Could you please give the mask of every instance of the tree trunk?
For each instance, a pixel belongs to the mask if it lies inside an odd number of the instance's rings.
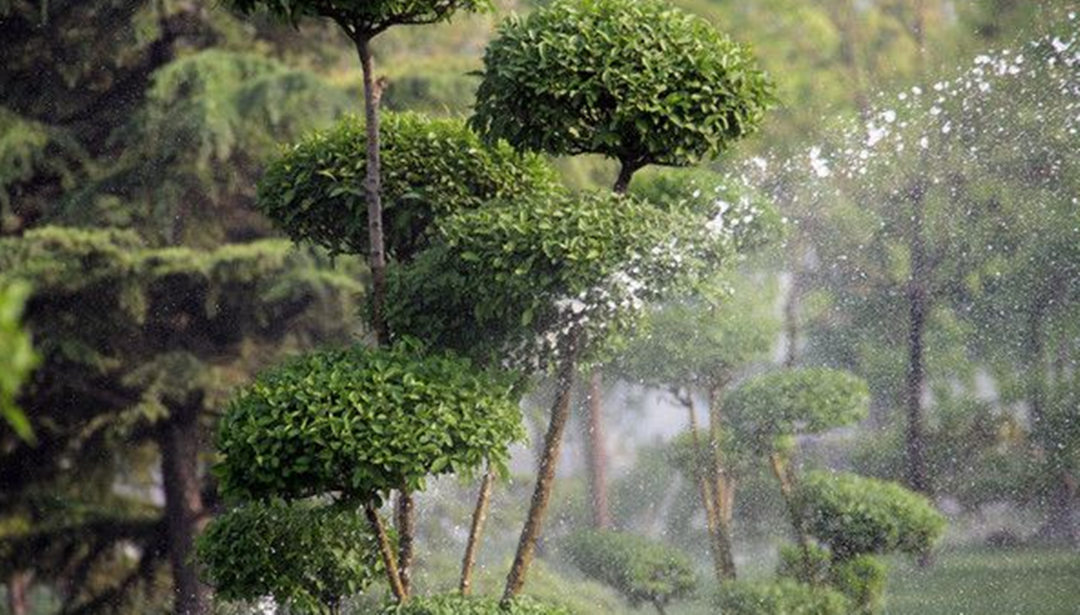
[[[412,564],[414,555],[415,513],[414,500],[412,494],[403,490],[399,492],[395,507],[395,517],[399,540],[398,567],[400,582],[405,595],[409,595],[411,590],[411,579],[410,568]]]
[[[390,340],[384,312],[386,289],[385,272],[386,264],[381,197],[380,134],[378,109],[382,90],[374,80],[370,38],[359,38],[355,40],[363,75],[366,139],[366,173],[364,183],[364,193],[367,206],[369,238],[369,254],[368,263],[372,277],[372,323],[379,346],[385,346]]]
[[[709,392],[710,436],[710,446],[713,461],[712,474],[713,483],[712,487],[713,505],[717,525],[716,540],[722,578],[728,580],[735,579],[736,575],[731,538],[731,514],[729,490],[729,477],[724,463],[721,442],[722,409],[719,397],[720,386],[713,386]]]
[[[810,550],[810,542],[803,523],[803,515],[795,500],[794,487],[794,480],[781,453],[774,452],[769,455],[770,466],[779,483],[782,496],[789,513],[796,539],[803,557],[804,572],[807,582],[811,584],[817,583],[812,556]]]
[[[199,581],[193,558],[195,537],[201,529],[201,518],[204,512],[197,466],[199,449],[198,426],[198,410],[202,400],[198,403],[170,408],[171,415],[158,440],[161,456],[169,557],[174,582],[174,612],[178,615],[202,615],[210,612],[209,589]]]
[[[494,470],[489,466],[483,478],[473,515],[465,552],[463,558],[459,589],[462,595],[469,595],[471,591],[472,577],[472,572],[476,562],[479,543],[487,517],[490,499],[493,488],[495,476]]]
[[[606,474],[607,459],[605,438],[603,428],[602,403],[602,371],[597,367],[590,375],[588,396],[586,402],[588,419],[587,424],[586,460],[593,527],[599,530],[605,530],[611,528],[611,521],[607,491]]]
[[[25,571],[16,571],[10,575],[7,585],[7,590],[8,612],[12,615],[29,615],[29,591],[33,574]]]
[[[924,226],[926,186],[920,178],[915,183],[909,193],[911,209],[911,226],[909,236],[909,245],[911,256],[911,271],[907,294],[909,313],[908,348],[908,363],[906,385],[907,426],[906,439],[906,480],[909,487],[920,493],[929,494],[931,490],[925,456],[925,433],[922,400],[925,379],[924,346],[925,322],[928,310],[927,267]]]
[[[563,354],[557,377],[557,391],[545,440],[536,484],[525,524],[522,531],[513,563],[508,575],[502,600],[504,605],[519,594],[524,585],[527,572],[532,561],[551,493],[563,435],[570,412],[570,403],[580,334],[574,332],[563,349]]]
[[[705,513],[706,526],[709,539],[709,546],[714,565],[714,572],[719,583],[725,580],[725,574],[722,551],[718,539],[719,525],[710,482],[708,478],[709,472],[707,468],[695,463],[693,468],[694,478],[698,485],[701,502]],[[698,435],[698,425],[692,393],[689,392],[684,396],[674,389],[674,396],[687,408],[691,438],[691,443],[697,456],[696,460],[704,459],[707,454],[707,450]]]
[[[395,556],[391,544],[381,517],[373,504],[367,502],[364,506],[364,511],[372,530],[375,535],[392,595],[399,604],[407,603],[408,597],[403,588]]]

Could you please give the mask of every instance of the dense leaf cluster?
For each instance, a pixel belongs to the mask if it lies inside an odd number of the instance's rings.
[[[223,513],[212,521],[198,541],[198,553],[205,577],[214,587],[219,598],[225,600],[254,600],[267,596],[297,612],[316,614],[331,614],[341,597],[359,593],[379,572],[378,552],[364,519],[354,511],[337,506],[271,501],[248,503]]]
[[[849,598],[854,608],[852,612],[861,615],[870,615],[881,612],[883,608],[887,568],[880,558],[867,554],[860,555],[844,559],[834,558],[831,552],[816,544],[808,544],[806,550],[792,545],[784,545],[780,550],[780,563],[778,567],[778,576],[813,585],[827,585],[839,591]]]
[[[554,172],[537,156],[516,154],[506,143],[488,147],[458,119],[430,119],[416,113],[386,113],[381,120],[381,192],[384,208],[385,241],[388,253],[400,260],[410,260],[430,239],[429,227],[435,218],[458,210],[475,208],[486,201],[494,198],[517,199],[527,195],[545,196],[558,190]],[[295,241],[315,243],[337,253],[366,254],[368,244],[367,207],[363,186],[366,170],[366,130],[362,119],[350,115],[326,131],[318,131],[291,147],[269,165],[259,187],[258,208]]]
[[[491,7],[491,0],[279,0],[227,0],[227,4],[241,13],[252,13],[262,10],[296,25],[302,18],[317,16],[331,18],[352,36],[369,38],[395,25],[427,24],[448,20],[456,10],[478,11]]]
[[[775,371],[754,378],[741,385],[727,397],[726,404],[732,427],[738,434],[738,441],[756,450],[767,452],[777,445],[779,439],[799,433],[813,433],[851,424],[865,417],[869,400],[867,385],[862,379],[844,371],[821,368],[800,368]]]
[[[541,602],[526,596],[520,596],[505,604],[500,604],[499,600],[491,597],[476,597],[464,596],[458,593],[450,593],[436,596],[412,598],[406,605],[394,604],[386,606],[378,615],[570,615],[570,611],[563,607]]]
[[[713,604],[725,615],[848,615],[852,613],[850,603],[844,595],[828,587],[815,587],[786,579],[774,582],[757,582],[735,581],[724,583],[713,597]]]
[[[426,337],[437,345],[468,351],[490,339],[511,341],[523,361],[546,366],[561,343],[571,332],[583,332],[595,351],[631,326],[647,301],[688,289],[721,264],[731,252],[730,236],[706,229],[700,217],[680,209],[664,209],[637,198],[604,192],[493,202],[476,209],[460,211],[439,222],[443,244],[425,255],[414,267],[390,270],[387,320],[396,333]]]
[[[488,138],[505,138],[517,147],[560,154],[601,153],[635,169],[648,164],[686,166],[717,155],[735,140],[756,130],[772,98],[770,81],[755,65],[749,50],[716,31],[705,20],[685,13],[660,0],[559,0],[522,18],[513,18],[502,24],[486,52],[473,125]]]
[[[240,391],[230,403],[219,427],[218,446],[225,456],[216,470],[224,494],[247,498],[300,498],[337,491],[352,499],[371,501],[394,489],[421,491],[426,476],[451,472],[466,473],[489,461],[501,468],[507,460],[509,443],[523,436],[514,388],[505,374],[478,370],[466,360],[447,354],[425,351],[416,343],[405,340],[385,349],[358,347],[312,353],[261,374],[254,383]]]
[[[892,482],[858,476],[853,474],[834,474],[812,471],[798,488],[797,497],[807,531],[829,548],[835,559],[846,560],[862,554],[876,554],[897,551],[914,555],[925,554],[941,536],[945,526],[945,520],[926,497]]]
[[[696,588],[697,580],[692,563],[681,551],[635,534],[607,531],[581,531],[568,538],[567,548],[571,560],[585,575],[613,587],[635,607],[643,603],[655,605],[662,608],[672,601],[689,595]]]

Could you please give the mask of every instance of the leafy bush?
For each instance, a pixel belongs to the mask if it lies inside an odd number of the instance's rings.
[[[379,572],[378,550],[363,518],[356,511],[302,502],[287,504],[275,501],[267,503],[249,503],[231,510],[211,521],[197,543],[198,555],[205,578],[214,588],[219,598],[226,600],[253,600],[270,595],[279,603],[303,613],[332,613],[342,598],[360,592]]]
[[[853,613],[861,615],[871,615],[882,612],[884,605],[884,595],[887,573],[886,566],[876,557],[869,555],[862,555],[844,561],[836,562],[830,570],[829,583],[850,598],[854,607]]]
[[[591,340],[610,340],[612,333],[625,332],[645,303],[666,293],[686,289],[724,261],[732,249],[729,235],[708,231],[702,218],[684,210],[664,210],[637,198],[604,192],[556,197],[536,197],[521,201],[495,201],[473,210],[461,210],[439,222],[444,244],[427,251],[414,266],[392,268],[388,275],[387,319],[393,331],[432,340],[433,345],[467,351],[494,339],[504,346],[513,341],[528,351],[521,354],[531,358],[552,350],[559,333],[581,325]]]
[[[684,597],[695,589],[696,579],[692,564],[681,551],[637,535],[610,531],[581,531],[570,536],[567,545],[571,560],[587,576],[610,586],[618,591],[635,607],[643,603],[653,604],[661,609],[673,600]]]
[[[513,199],[528,194],[546,195],[558,190],[554,171],[537,156],[517,154],[505,144],[488,147],[458,119],[432,119],[413,113],[386,113],[382,117],[380,147],[386,248],[391,256],[407,261],[430,240],[428,229],[434,218],[457,210],[474,208],[493,198]],[[308,241],[339,253],[366,253],[368,244],[367,205],[363,189],[366,165],[366,134],[363,120],[349,115],[329,130],[317,132],[289,148],[269,165],[259,185],[258,208],[295,241]]]
[[[758,451],[767,452],[775,446],[777,438],[803,432],[818,432],[852,423],[864,417],[867,411],[869,395],[866,383],[861,379],[847,372],[823,368],[802,368],[774,371],[752,379],[741,385],[728,396],[725,405],[732,427],[738,435],[738,440]]]
[[[781,546],[779,550],[779,563],[777,569],[777,576],[812,585],[819,585],[827,582],[829,578],[829,572],[832,561],[831,553],[826,549],[811,542],[808,546],[810,564],[809,572],[806,563],[807,557],[802,548],[797,545],[787,544]]]
[[[33,439],[33,432],[29,422],[23,413],[16,405],[15,400],[21,385],[40,360],[33,347],[29,335],[22,326],[21,319],[24,304],[30,293],[30,285],[24,282],[6,283],[0,282],[0,415],[22,439]]]
[[[504,138],[517,147],[560,154],[599,153],[635,167],[648,164],[689,165],[722,152],[730,142],[756,130],[772,98],[770,82],[755,65],[748,50],[713,29],[709,23],[658,0],[559,0],[524,17],[512,17],[500,26],[496,37],[488,46],[472,124],[487,138]]]
[[[572,615],[568,609],[543,603],[528,597],[518,597],[505,607],[500,606],[498,599],[487,597],[466,597],[456,593],[428,597],[419,597],[411,599],[406,605],[393,604],[385,607],[379,615]]]
[[[851,604],[843,594],[826,587],[814,587],[786,579],[768,583],[737,581],[724,583],[714,596],[713,603],[723,615],[851,615]]]
[[[829,548],[836,560],[846,560],[859,555],[898,551],[915,555],[926,553],[940,537],[945,527],[945,520],[928,499],[895,483],[843,473],[810,472],[797,490],[796,498],[803,515],[806,530]]]
[[[312,353],[264,373],[232,399],[221,422],[217,446],[226,458],[215,468],[225,494],[231,496],[300,498],[338,490],[351,498],[371,500],[392,489],[421,490],[427,475],[468,472],[490,459],[497,468],[505,465],[509,443],[523,436],[515,389],[505,374],[474,368],[468,360],[443,353],[426,352],[419,344],[406,340],[384,350],[361,347]]]

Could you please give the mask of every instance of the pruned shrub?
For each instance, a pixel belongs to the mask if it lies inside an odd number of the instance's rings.
[[[336,613],[342,599],[361,591],[379,574],[380,566],[377,549],[363,517],[354,510],[308,502],[286,503],[277,500],[269,502],[252,502],[232,509],[211,521],[196,545],[203,576],[213,586],[218,597],[226,601],[255,600],[267,596],[297,612],[316,614]]]
[[[784,579],[774,582],[755,582],[735,581],[724,583],[714,596],[713,603],[723,615],[851,615],[851,603],[844,595],[828,587],[815,587],[790,580]]]
[[[490,460],[497,468],[504,468],[510,443],[524,435],[513,380],[503,373],[478,369],[467,360],[447,353],[426,352],[417,342],[405,340],[385,349],[358,347],[312,353],[265,372],[232,399],[221,422],[217,445],[225,457],[216,468],[222,491],[228,496],[248,498],[300,498],[337,491],[352,499],[378,502],[380,495],[394,489],[422,490],[426,476],[452,472],[465,474]]]
[[[619,592],[635,607],[643,603],[654,605],[662,614],[665,606],[674,600],[685,597],[695,589],[697,581],[691,561],[679,550],[638,535],[611,531],[583,531],[571,535],[566,542],[571,561],[588,577],[610,586]]]
[[[845,473],[810,472],[801,484],[796,495],[807,532],[829,547],[835,560],[845,560],[864,554],[877,554],[897,551],[913,555],[920,555],[929,551],[944,532],[945,520],[926,497],[907,489],[896,483]]]

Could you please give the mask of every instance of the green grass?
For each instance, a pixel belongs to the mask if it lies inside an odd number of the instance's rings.
[[[892,561],[887,594],[886,615],[1080,615],[1080,550],[1018,548],[1014,549],[979,549],[947,550],[939,554],[933,567],[921,568],[906,560]]]

